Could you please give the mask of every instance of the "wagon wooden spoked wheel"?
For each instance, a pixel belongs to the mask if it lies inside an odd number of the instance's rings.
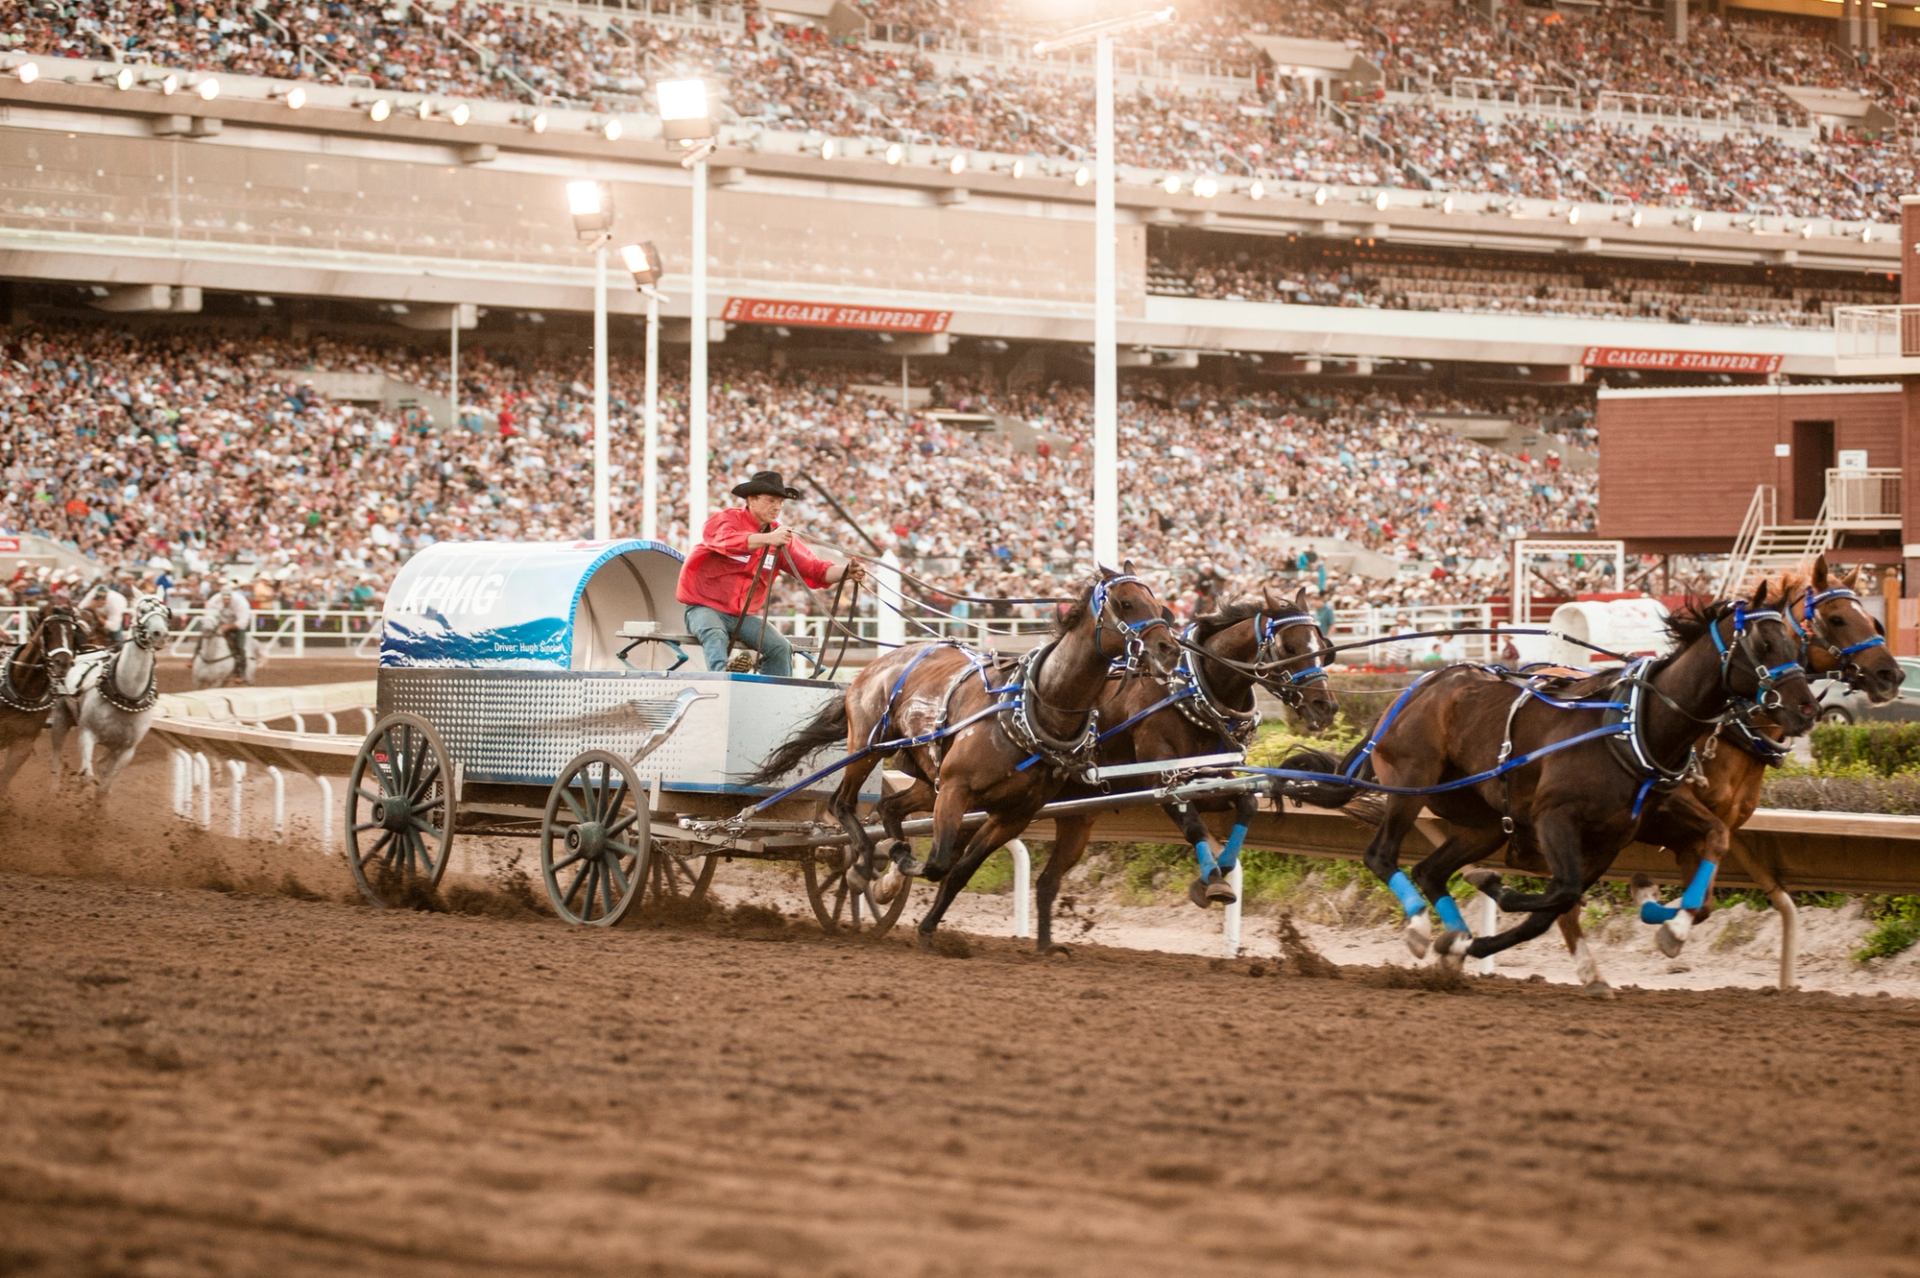
[[[345,851],[355,883],[370,902],[382,906],[406,904],[412,893],[434,889],[445,873],[453,836],[455,800],[451,765],[441,737],[425,720],[408,713],[392,713],[379,721],[366,738],[352,766],[346,796]]]
[[[828,847],[802,861],[806,887],[811,905],[822,928],[829,935],[848,933],[876,939],[889,931],[901,913],[911,892],[912,879],[887,904],[874,900],[871,883],[864,891],[856,891],[847,880],[844,850]]]
[[[684,907],[700,905],[705,899],[720,857],[699,843],[672,839],[661,839],[653,843],[648,868],[647,898],[641,910],[650,916],[670,916]]]
[[[624,759],[605,751],[591,750],[575,757],[561,773],[549,793],[541,831],[540,862],[550,902],[562,920],[583,925],[609,927],[621,922],[641,899],[649,873],[651,836],[648,812],[632,768]]]

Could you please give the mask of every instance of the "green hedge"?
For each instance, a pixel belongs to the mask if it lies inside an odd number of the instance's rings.
[[[1920,770],[1920,723],[1884,723],[1880,724],[1826,724],[1815,727],[1810,739],[1815,764],[1819,770],[1836,772],[1863,771],[1882,776],[1889,776]]]

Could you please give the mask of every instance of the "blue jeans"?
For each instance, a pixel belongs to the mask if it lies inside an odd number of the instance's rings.
[[[792,672],[792,647],[774,626],[764,624],[759,617],[726,615],[706,606],[694,605],[687,607],[685,615],[687,630],[700,640],[708,671],[724,671],[732,637],[738,637],[742,644],[762,654],[761,674],[777,677],[790,677]]]

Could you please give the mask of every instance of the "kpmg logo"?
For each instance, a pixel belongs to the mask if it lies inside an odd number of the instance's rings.
[[[460,574],[431,576],[413,582],[400,602],[400,611],[417,614],[433,610],[445,615],[479,616],[490,613],[498,602],[505,577],[500,574]]]

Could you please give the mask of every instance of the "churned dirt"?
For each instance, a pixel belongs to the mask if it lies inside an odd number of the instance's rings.
[[[380,911],[349,901],[345,866],[298,840],[232,839],[173,819],[158,763],[137,767],[102,816],[48,794],[36,760],[0,820],[0,1274],[1210,1274],[1920,1274],[1920,1002],[1744,990],[1630,992],[1603,1005],[1566,986],[1501,977],[1449,982],[1406,968],[1330,964],[1296,933],[1284,958],[1225,960],[1080,945],[1070,958],[1036,959],[1024,942],[976,935],[938,955],[919,952],[902,931],[876,944],[823,938],[810,921],[743,904],[613,933],[567,928],[527,905],[509,881],[467,884],[457,912]]]

